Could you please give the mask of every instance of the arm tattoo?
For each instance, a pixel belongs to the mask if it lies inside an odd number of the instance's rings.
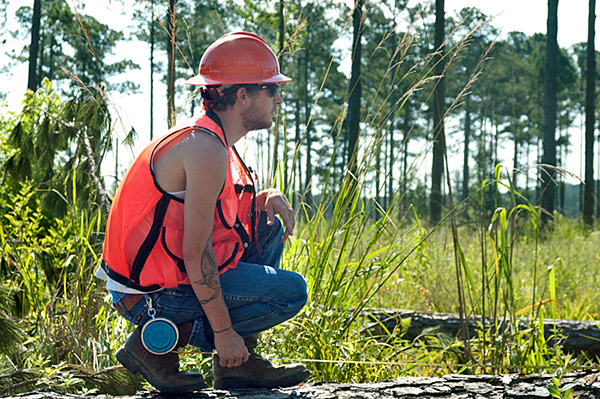
[[[193,282],[195,285],[206,286],[207,289],[212,292],[209,298],[200,300],[201,305],[207,304],[217,298],[221,293],[220,279],[218,272],[218,265],[212,247],[212,236],[209,236],[201,261],[201,270],[202,278]]]

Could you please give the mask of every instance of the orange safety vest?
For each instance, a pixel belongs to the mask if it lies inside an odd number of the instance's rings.
[[[255,240],[256,226],[256,193],[254,180],[250,170],[245,165],[234,147],[229,147],[220,120],[216,114],[208,113],[195,120],[190,120],[170,130],[166,135],[151,142],[136,159],[126,174],[115,195],[108,218],[102,256],[102,266],[110,278],[126,286],[145,292],[155,291],[164,288],[173,288],[181,284],[189,284],[182,255],[184,224],[184,200],[166,192],[156,182],[152,166],[155,152],[196,128],[219,138],[229,153],[229,167],[225,182],[216,204],[212,236],[212,245],[220,273],[236,266],[245,249]]]

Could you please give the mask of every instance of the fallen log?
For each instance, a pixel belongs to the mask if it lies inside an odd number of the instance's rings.
[[[458,315],[438,313],[418,313],[414,311],[390,309],[370,309],[364,312],[373,322],[366,327],[370,331],[382,331],[384,327],[390,331],[396,328],[401,328],[407,340],[413,341],[426,333],[436,332],[460,337],[460,319]],[[600,356],[600,322],[592,321],[584,321],[543,319],[545,341],[551,345],[560,344],[566,353],[584,353],[591,357]],[[488,319],[484,325],[480,317],[468,317],[468,333],[471,338],[475,337],[485,324],[488,329],[491,323]],[[524,331],[532,326],[531,319],[519,318],[518,323],[519,331]],[[500,331],[510,331],[511,325],[505,320],[499,321]]]
[[[441,377],[402,377],[389,381],[358,384],[316,383],[282,389],[231,390],[233,391],[205,390],[184,396],[188,399],[296,399],[302,398],[311,399],[338,399],[358,398],[381,399],[404,398],[431,398],[442,399],[475,398],[497,399],[506,398],[518,399],[551,398],[548,386],[555,385],[551,375],[514,375],[449,375]],[[573,397],[600,399],[600,384],[597,373],[569,373],[562,377],[558,389],[573,386]],[[6,397],[12,399],[83,399],[91,397],[53,392],[38,392]],[[173,397],[150,392],[127,396],[119,396],[118,399],[146,399],[173,398]],[[95,399],[111,399],[116,397],[98,394]]]

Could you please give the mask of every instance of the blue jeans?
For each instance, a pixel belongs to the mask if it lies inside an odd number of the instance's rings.
[[[260,245],[260,253],[252,243],[245,251],[236,268],[228,270],[220,275],[222,293],[231,318],[234,330],[243,337],[264,331],[289,319],[298,313],[307,301],[307,285],[303,277],[296,273],[278,268],[283,248],[283,227],[278,218],[272,226],[266,225],[266,212],[261,212],[256,238]],[[208,320],[190,285],[181,285],[172,289],[166,289],[145,295],[147,299],[151,299],[156,312],[156,317],[161,317],[171,320],[176,326],[193,320],[193,328],[188,344],[207,352],[214,350],[213,332]],[[142,300],[123,316],[135,325],[144,325],[149,319],[147,301]],[[114,304],[118,304],[125,294],[111,291]]]

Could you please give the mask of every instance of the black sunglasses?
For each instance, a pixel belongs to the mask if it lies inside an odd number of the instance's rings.
[[[259,84],[257,85],[260,91],[261,90],[267,90],[269,94],[273,97],[276,97],[278,94],[280,89],[280,85],[278,84]]]

